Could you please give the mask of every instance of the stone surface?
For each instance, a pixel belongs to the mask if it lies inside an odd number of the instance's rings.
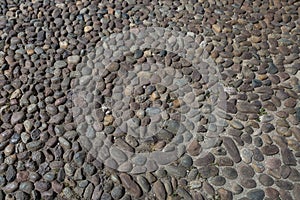
[[[270,186],[274,184],[274,180],[269,176],[265,174],[261,174],[258,179],[261,184],[265,186]]]
[[[229,167],[226,167],[222,169],[222,173],[225,178],[231,179],[235,179],[239,176],[238,175],[237,171],[233,168]]]
[[[300,134],[299,75],[299,7],[296,1],[273,1],[269,4],[253,1],[154,1],[137,2],[133,0],[119,1],[31,1],[2,1],[0,14],[0,199],[175,199],[296,199],[300,196],[299,181]]]
[[[166,198],[167,197],[165,188],[161,181],[158,180],[158,181],[153,184],[153,190],[155,194],[157,199],[161,200],[165,200]]]
[[[284,164],[289,165],[296,165],[296,160],[291,150],[287,148],[283,148],[281,149],[281,153],[282,159]]]
[[[237,163],[241,161],[241,157],[240,156],[239,151],[236,145],[232,139],[228,137],[223,137],[223,142],[226,149],[231,157],[232,157],[233,161]]]
[[[277,154],[279,152],[279,148],[275,145],[266,145],[268,146],[263,146],[261,149],[262,153],[269,156],[272,155]]]
[[[252,189],[254,190],[250,190],[247,194],[247,197],[252,200],[260,200],[264,199],[265,195],[265,192],[263,190],[259,189]]]
[[[120,174],[120,177],[123,184],[126,190],[128,190],[132,196],[133,195],[136,198],[140,197],[142,194],[142,192],[140,188],[137,183],[133,180],[132,179],[130,176],[124,173]]]
[[[212,153],[209,153],[205,154],[196,160],[194,163],[196,166],[204,166],[214,163],[215,159],[214,155]]]

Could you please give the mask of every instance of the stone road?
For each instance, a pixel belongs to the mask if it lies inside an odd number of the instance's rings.
[[[300,2],[293,0],[286,1],[272,0],[268,1],[230,0],[126,0],[122,1],[78,0],[2,0],[0,7],[0,199],[63,199],[108,200],[112,199],[205,200],[253,200],[274,199],[295,200],[300,199],[300,57]]]

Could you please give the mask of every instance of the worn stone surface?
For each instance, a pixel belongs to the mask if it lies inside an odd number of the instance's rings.
[[[228,137],[223,137],[223,141],[224,145],[227,150],[229,154],[232,158],[233,161],[236,162],[236,163],[241,161],[241,157],[240,156],[239,151],[236,145],[232,139]]]
[[[2,1],[0,12],[0,199],[158,199],[296,199],[300,196],[299,181],[300,134],[299,75],[300,66],[299,47],[299,2],[274,0],[268,4],[257,1],[228,2],[224,0],[214,1],[149,1],[137,2],[133,0],[119,1],[31,1]]]

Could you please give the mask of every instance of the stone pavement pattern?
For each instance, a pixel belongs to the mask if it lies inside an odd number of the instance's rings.
[[[225,1],[221,0],[143,1],[128,0],[124,1],[99,1],[27,0],[13,1],[5,0],[0,7],[0,199],[173,199],[248,199],[252,200],[269,199],[300,199],[300,105],[299,100],[300,58],[300,1]]]

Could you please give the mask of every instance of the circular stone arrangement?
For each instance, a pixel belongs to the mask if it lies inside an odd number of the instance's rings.
[[[179,32],[161,28],[144,28],[142,29],[133,29],[112,35],[101,43],[94,52],[90,53],[86,62],[77,65],[77,80],[73,92],[73,99],[74,105],[73,109],[74,119],[77,125],[77,130],[80,134],[80,143],[85,148],[96,158],[100,160],[107,166],[122,172],[141,173],[157,170],[160,166],[167,165],[177,160],[186,152],[195,158],[199,157],[217,144],[220,135],[227,123],[223,118],[219,117],[223,112],[217,105],[220,99],[227,99],[222,86],[219,82],[220,78],[218,71],[213,61],[209,59],[206,51],[201,46],[205,42],[191,33],[186,34]]]

